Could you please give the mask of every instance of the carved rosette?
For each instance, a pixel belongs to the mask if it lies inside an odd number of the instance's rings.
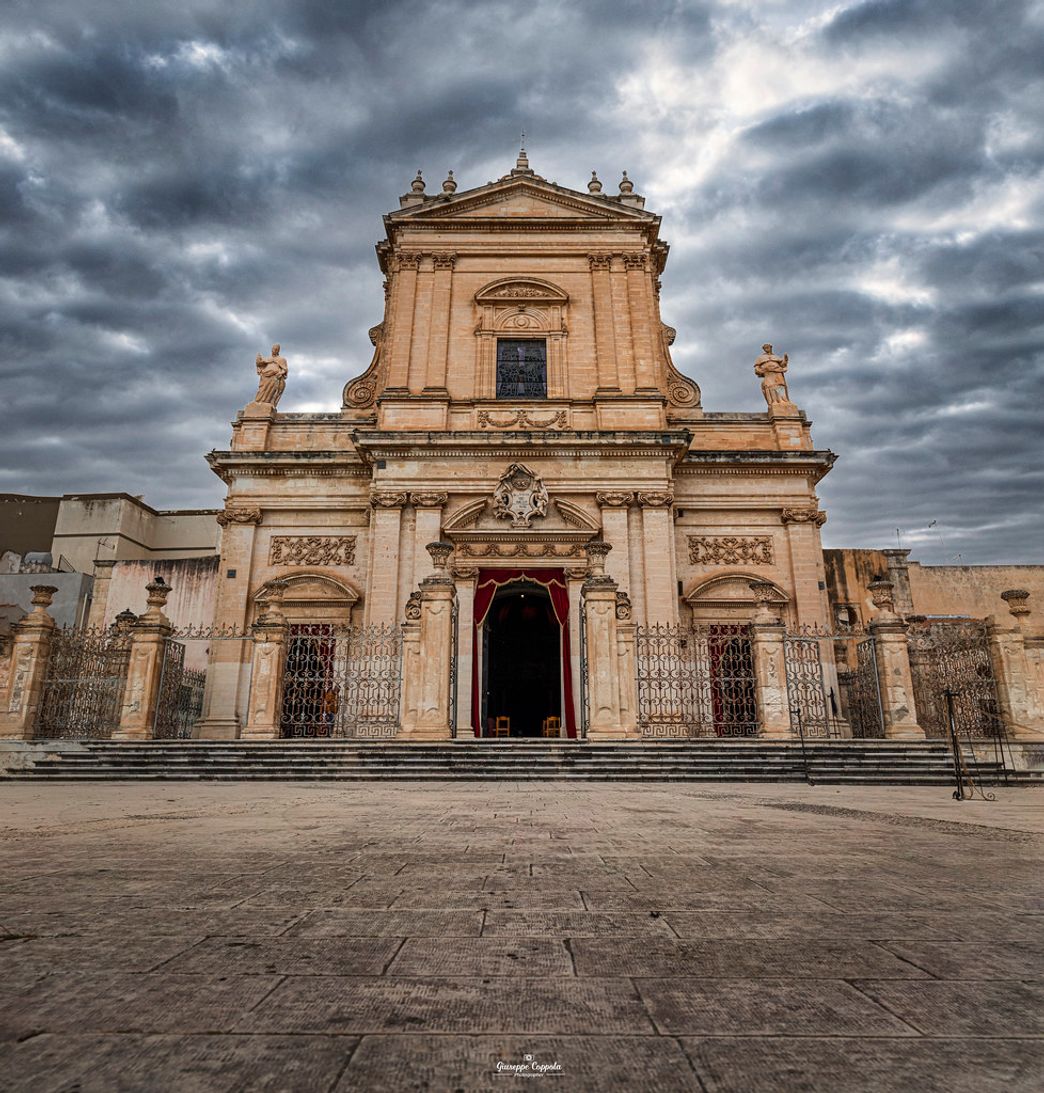
[[[448,493],[442,492],[412,492],[410,495],[410,503],[416,507],[443,507],[448,501]]]
[[[689,535],[688,540],[690,563],[701,565],[769,565],[773,564],[772,541],[770,536],[740,537],[736,536],[705,536]]]
[[[494,505],[493,514],[498,519],[511,519],[513,528],[530,528],[532,518],[546,516],[548,501],[548,493],[539,475],[521,463],[514,463],[502,475],[493,495]]]
[[[628,507],[634,503],[635,497],[634,492],[618,491],[597,492],[596,499],[598,504],[603,507]]]
[[[408,502],[408,496],[406,492],[389,492],[375,491],[370,498],[370,503],[373,508],[403,508]]]
[[[269,564],[274,565],[326,566],[353,565],[355,561],[356,536],[277,536],[272,539],[270,547]]]
[[[674,500],[674,496],[672,492],[667,491],[661,492],[656,491],[652,492],[637,492],[637,498],[638,504],[643,507],[663,507],[670,506]]]
[[[259,525],[262,521],[262,511],[260,507],[241,507],[226,505],[225,510],[217,515],[216,520],[220,526],[227,527],[234,524],[245,525]]]
[[[826,513],[813,506],[802,508],[782,508],[781,518],[782,524],[799,523],[811,523],[818,527],[823,526],[828,518]]]

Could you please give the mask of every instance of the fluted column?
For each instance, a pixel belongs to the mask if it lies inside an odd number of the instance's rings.
[[[31,585],[33,610],[13,626],[13,645],[7,685],[0,717],[0,738],[13,739],[28,739],[32,736],[43,693],[55,623],[47,611],[57,590],[55,586]]]

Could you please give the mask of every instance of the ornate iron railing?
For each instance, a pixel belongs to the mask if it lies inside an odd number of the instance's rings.
[[[639,728],[643,736],[672,738],[754,736],[758,730],[754,666],[749,627],[744,624],[716,624],[705,626],[653,624],[636,627],[636,649]]]
[[[185,667],[185,645],[169,637],[164,644],[163,656],[153,728],[153,736],[158,739],[187,739],[191,737],[193,726],[202,714],[203,698],[205,689],[206,671],[201,669],[193,669]]]
[[[284,673],[280,731],[284,737],[351,737],[378,738],[394,736],[398,726],[402,655],[401,631],[395,624],[360,627],[344,627],[323,623],[291,625]]]
[[[34,733],[37,738],[108,738],[118,725],[129,662],[129,639],[127,634],[115,628],[84,628],[58,628],[51,635],[50,652]]]
[[[834,630],[813,624],[793,628],[785,636],[784,651],[791,725],[794,731],[811,738],[839,738],[851,733],[862,736],[882,736],[883,732],[877,674],[872,641],[861,628]]]

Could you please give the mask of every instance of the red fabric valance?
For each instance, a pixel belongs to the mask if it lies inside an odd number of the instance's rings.
[[[546,569],[507,568],[503,569],[479,569],[474,605],[472,676],[472,707],[473,731],[477,737],[482,735],[480,720],[481,716],[478,641],[478,628],[484,621],[497,591],[501,586],[521,581],[530,581],[543,586],[548,590],[557,622],[561,627],[562,679],[564,702],[563,716],[568,738],[576,738],[576,727],[572,696],[570,637],[568,621],[568,592],[563,569],[558,568]]]

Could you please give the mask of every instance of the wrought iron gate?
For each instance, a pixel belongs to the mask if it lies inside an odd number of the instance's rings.
[[[185,645],[171,637],[164,642],[163,655],[157,700],[153,723],[153,737],[159,739],[186,739],[191,737],[194,724],[201,717],[206,676],[205,670],[187,668],[185,661]]]
[[[458,599],[455,595],[452,602],[451,623],[451,643],[449,673],[450,718],[450,731],[453,736],[457,737],[459,669],[458,663],[459,649],[459,606]]]
[[[586,598],[581,594],[579,618],[579,660],[580,682],[580,737],[586,740],[589,730],[590,718],[588,672],[587,627],[587,615]]]
[[[351,737],[378,738],[394,736],[398,726],[402,657],[401,631],[396,624],[347,627],[324,623],[291,625],[284,674],[280,733],[285,737]]]
[[[911,670],[918,721],[929,738],[947,739],[949,732],[946,693],[952,694],[955,729],[964,738],[1001,740],[1005,736],[985,623],[980,620],[913,622],[908,632]]]
[[[118,725],[129,662],[129,635],[119,628],[84,628],[57,628],[51,635],[50,652],[34,733],[37,738],[108,738]]]
[[[854,737],[883,737],[883,724],[874,643],[863,631],[849,630],[837,632],[811,625],[788,632],[784,641],[788,702],[793,730],[814,738],[839,738],[846,735],[845,720]],[[835,670],[837,686],[833,681]]]
[[[638,726],[643,736],[672,738],[754,736],[758,730],[753,659],[749,627],[744,624],[713,624],[709,626],[654,624],[636,627]]]

